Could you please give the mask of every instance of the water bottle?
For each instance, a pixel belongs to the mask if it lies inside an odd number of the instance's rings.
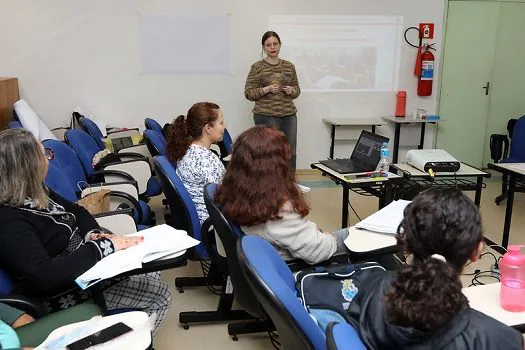
[[[521,254],[520,248],[524,246],[516,245],[509,245],[507,252],[503,257],[500,263],[501,280],[500,303],[503,309],[514,312],[520,312],[525,311],[525,255]]]
[[[385,141],[382,145],[380,153],[381,154],[381,158],[379,162],[378,166],[376,170],[379,171],[388,172],[389,170],[389,152],[388,143]]]

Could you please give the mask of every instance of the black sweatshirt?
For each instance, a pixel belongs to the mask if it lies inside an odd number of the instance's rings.
[[[55,193],[51,192],[49,197],[58,204],[63,206],[68,215],[74,215],[76,222],[73,227],[60,223],[50,214],[32,211],[0,205],[0,266],[14,281],[14,292],[26,295],[33,295],[41,297],[51,295],[63,291],[72,286],[75,279],[94,265],[103,257],[97,244],[84,244],[71,253],[65,252],[73,230],[78,226],[78,232],[83,238],[89,231],[100,228],[94,218],[83,208],[78,205],[68,201]]]

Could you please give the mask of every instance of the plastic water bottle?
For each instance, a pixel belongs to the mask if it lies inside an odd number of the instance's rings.
[[[380,153],[381,154],[381,158],[379,162],[378,166],[376,170],[379,171],[388,172],[389,170],[389,152],[388,143],[385,141],[382,145]]]
[[[514,312],[520,312],[525,311],[525,255],[521,254],[520,248],[524,246],[516,245],[509,245],[507,252],[503,257],[500,263],[501,279],[500,304],[503,309]]]

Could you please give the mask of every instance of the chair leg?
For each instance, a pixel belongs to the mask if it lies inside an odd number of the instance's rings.
[[[238,335],[258,333],[268,332],[269,331],[274,330],[274,326],[267,321],[262,319],[253,319],[237,322],[233,322],[228,324],[228,333],[232,338],[233,342],[238,340]]]
[[[177,277],[175,280],[175,286],[179,293],[184,293],[184,287],[200,287],[209,285],[218,286],[222,285],[224,283],[224,279],[222,275],[216,265],[212,263],[207,277]]]
[[[252,316],[243,310],[232,310],[232,307],[234,299],[233,293],[226,293],[226,283],[223,286],[223,294],[220,296],[217,310],[213,311],[203,311],[199,312],[195,311],[183,312],[179,313],[179,322],[185,330],[189,329],[189,324],[194,323],[202,323],[225,322],[235,320],[244,320],[253,319],[253,316]]]

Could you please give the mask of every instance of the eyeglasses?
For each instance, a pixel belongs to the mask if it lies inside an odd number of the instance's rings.
[[[53,160],[55,155],[55,154],[53,150],[48,148],[44,148],[44,153],[45,157],[49,160]]]

